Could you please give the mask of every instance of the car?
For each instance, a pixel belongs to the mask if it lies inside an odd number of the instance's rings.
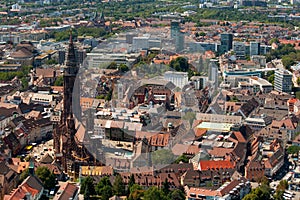
[[[54,196],[55,192],[54,188],[53,190],[52,188],[49,193],[50,196]]]

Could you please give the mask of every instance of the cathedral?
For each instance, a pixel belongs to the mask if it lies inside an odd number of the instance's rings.
[[[74,44],[73,43],[72,34],[70,34],[70,39],[68,49],[66,53],[66,62],[63,68],[63,109],[61,116],[61,121],[57,126],[53,134],[54,142],[55,158],[61,165],[64,172],[73,177],[78,177],[79,169],[81,165],[86,165],[90,164],[94,162],[93,156],[88,152],[83,139],[85,134],[85,129],[83,125],[79,121],[81,115],[80,102],[79,81],[76,77],[79,71],[79,66],[76,57]]]

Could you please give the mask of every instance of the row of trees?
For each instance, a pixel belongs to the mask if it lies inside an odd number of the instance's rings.
[[[85,27],[80,27],[76,29],[72,29],[72,33],[73,37],[84,36],[91,36],[95,38],[104,37],[110,34],[109,32],[105,31],[105,29],[103,28]],[[64,31],[54,32],[50,34],[50,37],[55,39],[57,41],[64,41],[69,39],[70,31],[71,30],[66,30]]]
[[[288,187],[288,182],[285,180],[281,180],[278,185],[274,194],[272,194],[272,189],[270,188],[268,179],[265,177],[264,177],[259,181],[260,186],[256,188],[252,189],[253,190],[242,199],[245,200],[268,200],[272,199],[277,200],[284,200],[283,196],[284,192]]]
[[[21,68],[21,69],[15,72],[0,72],[0,81],[9,81],[16,77],[19,77],[17,78],[21,79],[28,76],[29,73],[32,68],[32,66],[24,66],[22,67]]]
[[[142,199],[147,200],[181,200],[185,199],[185,194],[179,189],[171,191],[168,183],[166,179],[161,187],[163,188],[152,187],[146,190],[139,185],[135,183],[134,175],[131,175],[128,183],[127,188],[125,185],[121,176],[119,174],[115,176],[114,184],[111,184],[110,178],[106,176],[101,179],[95,187],[94,185],[93,178],[89,176],[83,179],[81,185],[80,193],[83,194],[85,199],[89,199],[92,197],[97,198],[101,198],[101,200],[106,200],[114,195],[119,196],[127,196],[129,200],[138,200]]]

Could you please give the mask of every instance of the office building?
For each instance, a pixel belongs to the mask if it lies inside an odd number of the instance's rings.
[[[279,92],[283,92],[290,93],[292,90],[292,84],[293,86],[292,78],[293,76],[291,72],[287,70],[278,70],[276,71],[275,72],[274,89]]]
[[[237,41],[233,42],[233,51],[234,51],[237,58],[240,59],[244,59],[246,54],[245,49],[245,43],[243,42],[235,42]]]
[[[221,37],[220,53],[223,54],[226,52],[227,52],[232,49],[233,37],[233,35],[229,33],[223,33],[222,35],[221,33],[220,39]]]
[[[210,61],[209,66],[209,78],[208,76],[209,82],[210,80],[216,89],[218,86],[218,66],[212,61]]]
[[[134,51],[138,51],[144,49],[148,49],[149,47],[149,42],[150,36],[145,36],[141,37],[133,37],[133,49]]]
[[[188,85],[188,73],[186,72],[182,72],[166,71],[164,75],[164,79],[171,82],[175,85],[180,88],[183,88],[187,83]]]
[[[257,55],[261,54],[260,53],[260,43],[258,42],[250,42],[250,56]]]
[[[180,23],[179,21],[172,20],[174,21],[171,21],[171,32],[170,30],[171,35],[170,35],[174,42],[175,46],[175,51],[178,52],[182,51],[184,48],[184,34],[181,30]]]

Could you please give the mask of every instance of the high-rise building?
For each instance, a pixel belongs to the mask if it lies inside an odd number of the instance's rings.
[[[181,27],[180,29],[180,21],[176,21],[174,20],[172,21],[171,22],[171,33],[170,31],[171,35],[171,38],[174,39],[175,39],[180,31]]]
[[[210,60],[209,67],[209,76],[208,78],[214,86],[216,89],[218,86],[218,67],[215,62],[211,61]]]
[[[290,93],[292,91],[292,87],[293,83],[292,80],[292,76],[293,76],[291,72],[287,70],[279,70],[275,71],[274,88],[276,91],[281,92]]]
[[[221,41],[220,49],[220,53],[223,54],[226,52],[227,52],[232,49],[233,37],[233,35],[229,33],[224,33],[220,35]]]
[[[260,53],[260,43],[258,42],[250,42],[250,56],[257,55],[261,54]]]
[[[234,41],[233,44],[233,51],[234,51],[237,58],[240,59],[244,59],[246,54],[245,47],[245,43],[243,42],[238,42]]]
[[[174,21],[171,21],[171,39],[173,39],[175,44],[175,48],[176,52],[179,52],[183,50],[184,48],[184,34],[181,30],[180,23],[179,21],[172,20]]]

